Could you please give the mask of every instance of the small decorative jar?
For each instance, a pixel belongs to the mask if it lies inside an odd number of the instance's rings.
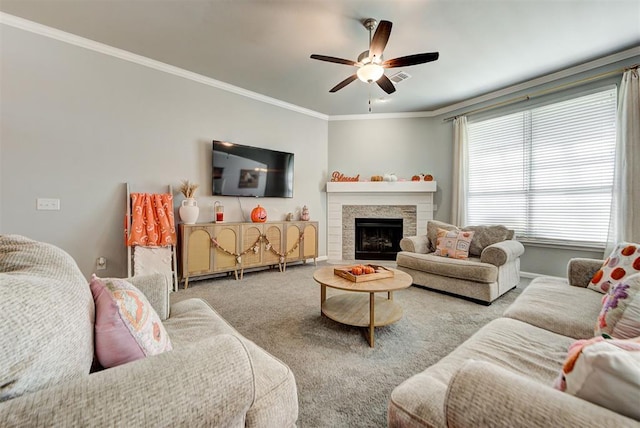
[[[305,204],[302,209],[301,215],[300,219],[304,221],[308,221],[310,218],[309,210],[307,206]]]

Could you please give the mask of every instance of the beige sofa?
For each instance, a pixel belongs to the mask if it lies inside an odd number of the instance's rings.
[[[0,427],[47,426],[167,426],[286,427],[295,426],[298,413],[297,391],[294,376],[287,366],[239,334],[204,301],[192,298],[169,306],[169,287],[163,274],[129,279],[146,296],[161,318],[172,343],[173,350],[112,368],[90,372],[94,358],[93,341],[94,305],[89,286],[71,257],[56,247],[15,235],[0,236],[0,339]]]
[[[505,312],[503,317],[490,322],[438,363],[413,376],[394,389],[391,395],[388,411],[389,427],[599,427],[639,427],[640,423],[602,407],[552,388],[553,382],[560,372],[569,347],[575,340],[593,337],[595,323],[601,308],[602,294],[585,288],[603,261],[587,259],[572,259],[568,267],[568,280],[544,277],[535,279]]]
[[[401,250],[396,257],[397,268],[406,272],[412,276],[413,284],[459,296],[484,304],[489,304],[502,295],[515,287],[519,283],[520,269],[520,257],[524,252],[523,244],[513,239],[514,232],[502,226],[472,226],[462,229],[475,231],[469,252],[469,258],[463,260],[437,256],[434,253],[436,249],[437,229],[453,230],[456,226],[433,220],[427,223],[427,234],[403,238],[400,243]]]

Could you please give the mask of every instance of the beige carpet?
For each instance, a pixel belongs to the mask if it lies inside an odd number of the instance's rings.
[[[242,334],[289,365],[295,375],[298,387],[300,411],[298,427],[386,427],[387,401],[393,388],[412,375],[423,370],[447,354],[490,320],[499,317],[521,291],[527,280],[488,307],[457,298],[415,287],[396,292],[393,298],[404,308],[404,317],[397,323],[376,329],[375,349],[369,347],[362,328],[346,326],[320,316],[320,287],[313,279],[314,264],[288,266],[284,273],[274,270],[246,273],[243,280],[237,281],[232,277],[190,282],[189,289],[172,293],[172,302],[194,297],[204,298]],[[328,288],[328,297],[339,292]]]

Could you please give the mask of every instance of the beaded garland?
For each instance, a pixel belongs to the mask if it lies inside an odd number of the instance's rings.
[[[242,256],[251,252],[258,253],[260,247],[260,243],[265,242],[265,249],[279,256],[279,262],[284,263],[286,257],[292,253],[297,249],[304,239],[304,233],[300,233],[297,241],[291,249],[284,253],[277,251],[269,241],[266,235],[259,235],[255,242],[242,252],[236,253],[223,248],[217,241],[215,237],[211,239],[212,245],[217,249],[227,254],[235,257],[237,264],[240,264],[242,260]]]

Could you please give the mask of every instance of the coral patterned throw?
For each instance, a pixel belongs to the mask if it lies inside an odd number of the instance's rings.
[[[640,272],[640,244],[623,242],[617,245],[611,254],[605,261],[603,265],[595,274],[588,285],[588,288],[603,293],[607,293],[617,284],[627,277],[636,273]]]
[[[132,206],[131,211],[131,228],[126,237],[128,246],[167,246],[176,245],[177,241],[173,210],[173,196],[170,194],[161,194],[131,193],[131,202]]]
[[[96,308],[95,331],[95,349],[98,360],[103,367],[107,368],[119,365],[171,350],[172,346],[166,331],[159,317],[143,293],[127,281],[122,279],[102,279],[93,275],[90,285]]]

